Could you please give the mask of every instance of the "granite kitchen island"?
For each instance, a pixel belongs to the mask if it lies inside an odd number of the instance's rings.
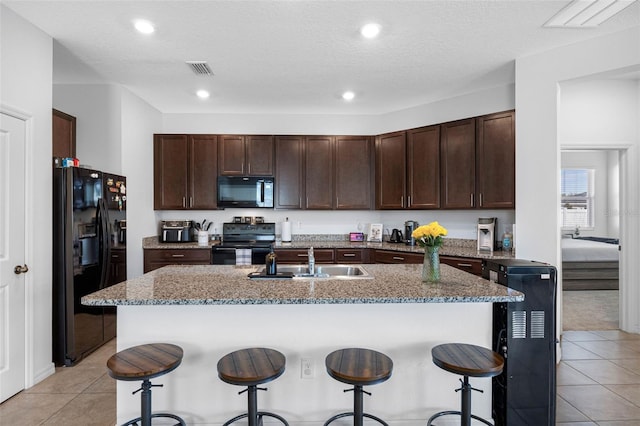
[[[292,424],[319,425],[336,413],[352,409],[352,394],[343,392],[346,386],[330,378],[325,372],[324,357],[335,349],[358,346],[382,351],[394,360],[393,376],[386,382],[369,388],[373,395],[365,398],[365,409],[394,424],[422,425],[435,411],[459,407],[458,378],[436,367],[431,360],[430,349],[437,344],[455,341],[491,347],[491,303],[523,301],[524,294],[442,264],[442,281],[437,284],[425,284],[420,281],[421,265],[393,265],[372,264],[363,266],[372,278],[340,279],[298,279],[250,280],[246,276],[261,266],[168,266],[87,296],[81,301],[86,305],[118,307],[118,350],[142,343],[165,342],[180,345],[185,353],[183,364],[173,372],[153,381],[166,386],[153,391],[153,409],[171,411],[186,419],[188,424],[217,425],[246,410],[246,397],[237,395],[241,388],[223,383],[217,376],[216,363],[226,353],[249,346],[267,346],[281,351],[287,358],[286,372],[258,396],[260,408],[280,414]],[[130,394],[139,386],[138,382],[118,382],[118,424],[139,415],[139,398]],[[489,379],[475,379],[472,384],[486,392],[473,394],[474,414],[491,418],[491,383]],[[311,360],[312,377],[302,377],[301,359]]]

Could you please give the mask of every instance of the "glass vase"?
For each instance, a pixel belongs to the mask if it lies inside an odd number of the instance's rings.
[[[423,265],[422,274],[422,282],[430,282],[432,283],[440,281],[440,273],[439,246],[426,246],[425,248]]]

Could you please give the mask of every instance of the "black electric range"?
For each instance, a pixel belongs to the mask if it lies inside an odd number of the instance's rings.
[[[250,264],[265,264],[265,256],[270,252],[272,244],[275,242],[275,223],[223,223],[222,243],[218,245],[212,246],[212,264],[226,265],[246,264],[248,255],[250,255]]]

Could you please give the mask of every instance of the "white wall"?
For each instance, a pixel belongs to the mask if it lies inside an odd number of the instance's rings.
[[[518,204],[516,211],[516,221],[518,225],[519,257],[541,260],[556,265],[560,263],[559,234],[559,174],[560,158],[558,116],[559,83],[577,78],[591,75],[598,79],[597,74],[640,65],[640,28],[634,28],[625,31],[521,58],[516,59],[516,109],[518,113],[516,124],[516,193]],[[621,266],[624,272],[621,282],[635,282],[640,271],[637,260],[640,251],[638,247],[640,220],[637,192],[629,189],[637,188],[640,182],[637,170],[638,158],[638,134],[636,130],[635,139],[627,141],[631,146],[622,157],[621,170],[630,180],[628,188],[623,188],[621,225],[629,237],[627,247],[621,254]],[[640,331],[637,308],[640,301],[640,291],[636,288],[629,288],[621,308],[621,328],[630,331]]]
[[[28,329],[26,387],[31,386],[53,372],[51,323],[52,311],[52,249],[51,233],[52,213],[52,174],[51,169],[52,141],[52,93],[52,39],[9,9],[0,5],[0,98],[0,104],[19,110],[31,116],[32,133],[27,136],[32,143],[32,150],[27,152],[28,163],[27,167],[32,173],[31,186],[27,188],[27,204],[30,208],[27,212],[27,262],[30,271],[25,277],[28,309],[26,319]]]
[[[562,151],[561,156],[561,168],[579,168],[594,169],[595,178],[594,187],[594,225],[593,229],[580,229],[581,236],[590,236],[610,237],[617,238],[618,234],[609,229],[609,219],[611,212],[618,211],[618,205],[613,206],[609,204],[609,188],[612,186],[617,188],[617,184],[615,185],[609,181],[610,176],[609,169],[609,153],[603,150],[593,151]],[[618,181],[617,176],[613,176],[614,184]]]
[[[76,155],[82,165],[86,167],[118,174],[122,174],[122,150],[120,140],[121,116],[121,86],[110,84],[84,84],[80,85],[56,84],[53,87],[53,102],[54,108],[76,117],[77,145]]]
[[[152,134],[160,129],[162,118],[160,112],[133,94],[124,87],[121,92],[121,125],[122,172],[127,178],[127,219],[128,223],[127,267],[128,277],[136,277],[143,274],[143,253],[141,245],[142,238],[156,233],[156,221],[153,211],[153,169],[148,167],[142,159],[153,158],[153,151]]]

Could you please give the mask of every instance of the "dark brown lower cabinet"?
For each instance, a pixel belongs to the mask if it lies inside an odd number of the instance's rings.
[[[308,249],[277,249],[275,251],[278,263],[287,264],[303,264],[308,263]],[[335,263],[334,249],[314,249],[314,256],[316,264],[321,263],[329,263],[327,264]]]
[[[423,262],[424,258],[424,254],[412,253],[408,253],[399,251],[387,250],[375,250],[374,257],[374,263],[393,264],[419,264]]]
[[[144,273],[169,265],[205,265],[211,263],[211,248],[195,248],[193,249],[144,249]]]
[[[468,272],[478,276],[482,276],[482,262],[480,259],[460,257],[448,256],[440,255],[440,262]]]

